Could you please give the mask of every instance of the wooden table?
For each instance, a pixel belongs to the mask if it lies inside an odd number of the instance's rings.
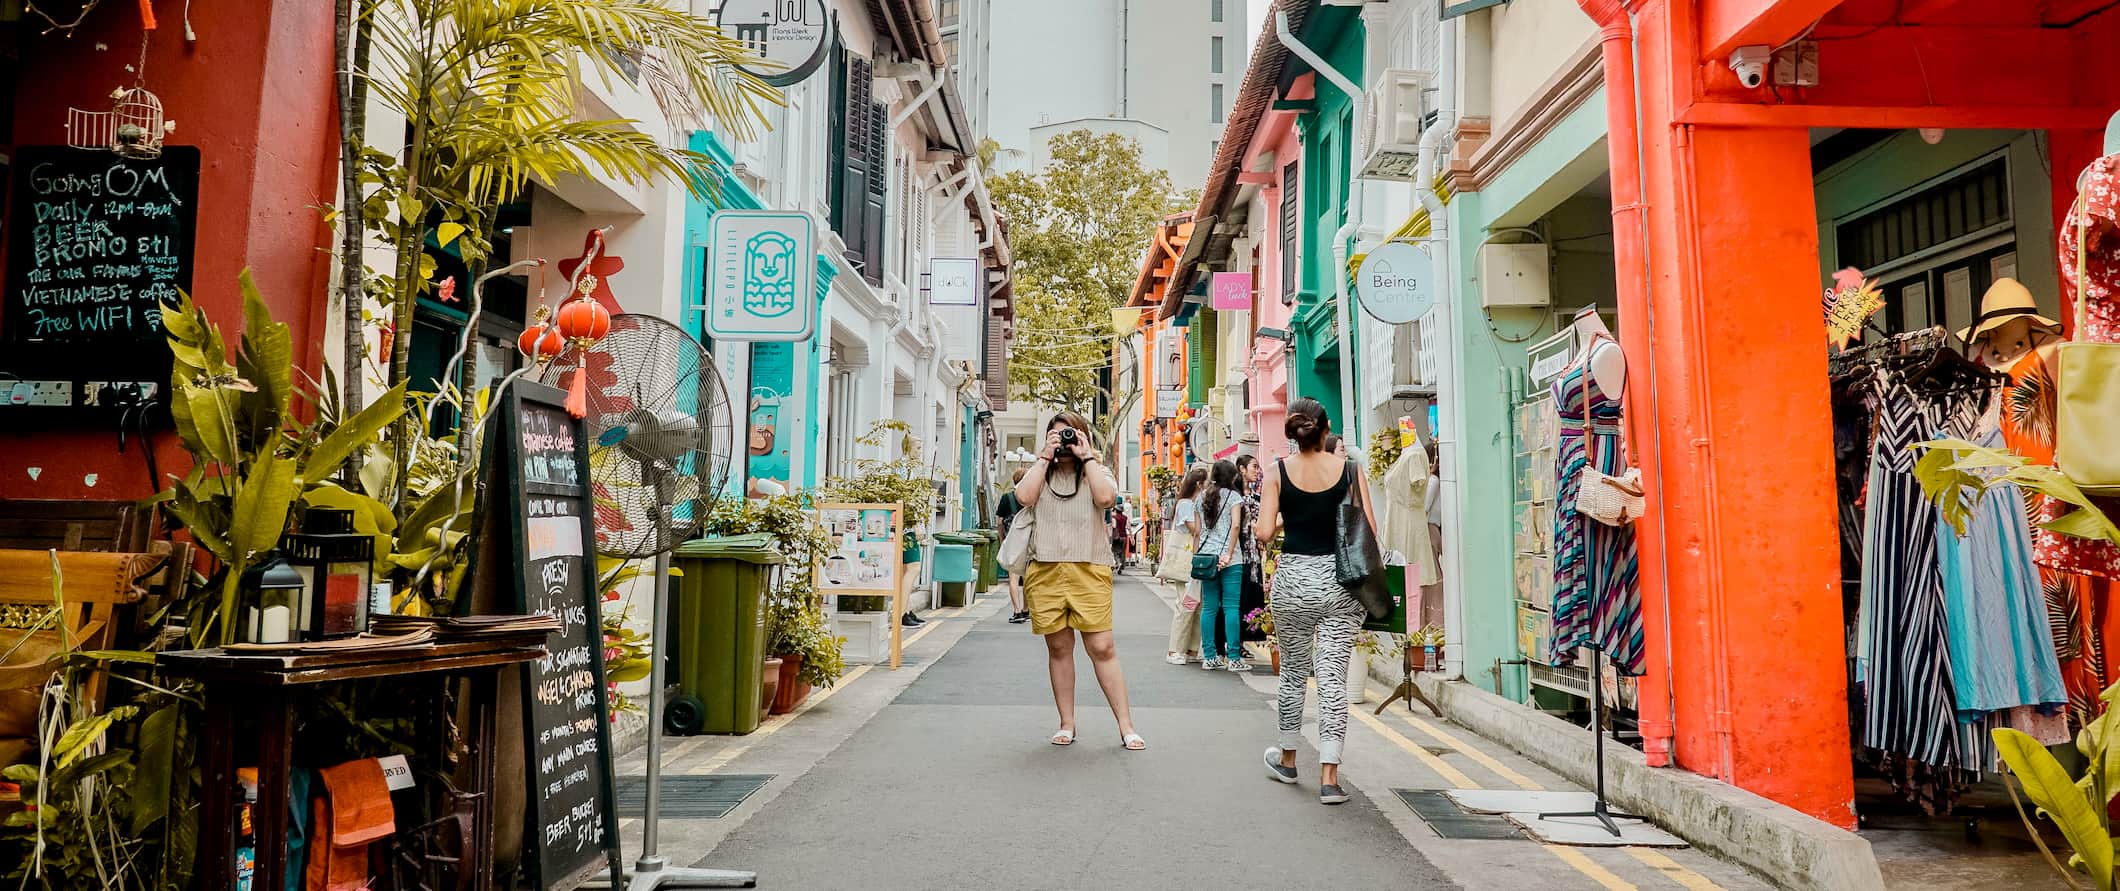
[[[474,889],[493,888],[493,856],[496,725],[495,688],[500,669],[545,657],[544,648],[519,638],[439,643],[409,647],[285,655],[259,655],[216,648],[159,654],[158,664],[171,673],[204,682],[206,746],[200,822],[201,888],[224,889],[234,886],[236,755],[234,743],[243,718],[254,717],[260,722],[259,797],[253,809],[256,862],[253,887],[259,891],[285,890],[289,774],[293,763],[294,700],[302,686],[443,672],[467,677],[473,726],[467,740],[472,772],[473,811],[472,836],[466,843]]]

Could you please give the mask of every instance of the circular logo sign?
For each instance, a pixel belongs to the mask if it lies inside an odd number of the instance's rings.
[[[1425,245],[1391,242],[1367,253],[1355,276],[1358,302],[1372,317],[1389,324],[1409,324],[1419,319],[1434,304],[1435,294],[1431,257]]]
[[[784,87],[801,82],[820,66],[831,43],[831,19],[824,0],[723,0],[717,11],[715,24],[729,37],[744,44],[758,62],[737,66],[772,85]]]

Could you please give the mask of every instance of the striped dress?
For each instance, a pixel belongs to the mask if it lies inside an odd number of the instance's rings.
[[[1613,527],[1595,522],[1574,510],[1582,469],[1592,463],[1603,473],[1617,476],[1626,465],[1619,425],[1622,412],[1620,400],[1607,396],[1590,380],[1587,360],[1570,369],[1551,385],[1561,425],[1556,453],[1557,506],[1553,513],[1554,600],[1550,660],[1556,667],[1574,664],[1579,647],[1599,646],[1616,673],[1637,677],[1644,672],[1644,637],[1635,535],[1632,525]]]
[[[1937,406],[1908,390],[1896,372],[1881,368],[1875,379],[1876,434],[1871,453],[1864,541],[1865,554],[1858,656],[1865,705],[1858,737],[1884,774],[1902,794],[1932,813],[1948,810],[1965,772],[1983,770],[1992,758],[1981,723],[1958,724],[1946,618],[1946,595],[1939,567],[1938,506],[1927,498],[1912,472],[1918,456],[1911,445],[1940,436],[1965,436],[1979,414]]]

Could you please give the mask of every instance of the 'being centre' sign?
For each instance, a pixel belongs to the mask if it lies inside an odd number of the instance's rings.
[[[806,339],[814,331],[817,302],[813,223],[807,214],[769,211],[721,211],[712,217],[708,238],[706,333],[710,339],[732,341],[797,341]]]
[[[1425,245],[1394,242],[1380,246],[1366,255],[1356,274],[1357,297],[1362,308],[1379,321],[1396,325],[1409,324],[1419,319],[1434,303],[1433,263]]]
[[[801,82],[817,69],[826,57],[831,41],[831,17],[824,0],[723,0],[715,15],[715,24],[728,36],[744,44],[757,61],[736,66],[772,85],[785,87]]]

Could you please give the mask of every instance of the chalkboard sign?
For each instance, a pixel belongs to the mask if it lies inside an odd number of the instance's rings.
[[[511,567],[518,606],[523,612],[553,615],[563,626],[547,643],[548,657],[526,666],[524,707],[529,821],[524,842],[524,859],[540,888],[569,888],[607,867],[616,888],[620,869],[599,604],[595,573],[595,536],[592,503],[586,481],[588,445],[582,424],[563,409],[563,391],[519,379],[503,395],[487,455],[492,509],[506,511],[512,529],[511,546],[501,550],[503,565]]]
[[[159,305],[191,287],[200,164],[200,151],[194,146],[167,146],[157,159],[130,159],[108,151],[51,146],[24,146],[13,155],[7,235],[4,336],[8,342],[49,341],[119,345],[151,344],[166,354]]]

